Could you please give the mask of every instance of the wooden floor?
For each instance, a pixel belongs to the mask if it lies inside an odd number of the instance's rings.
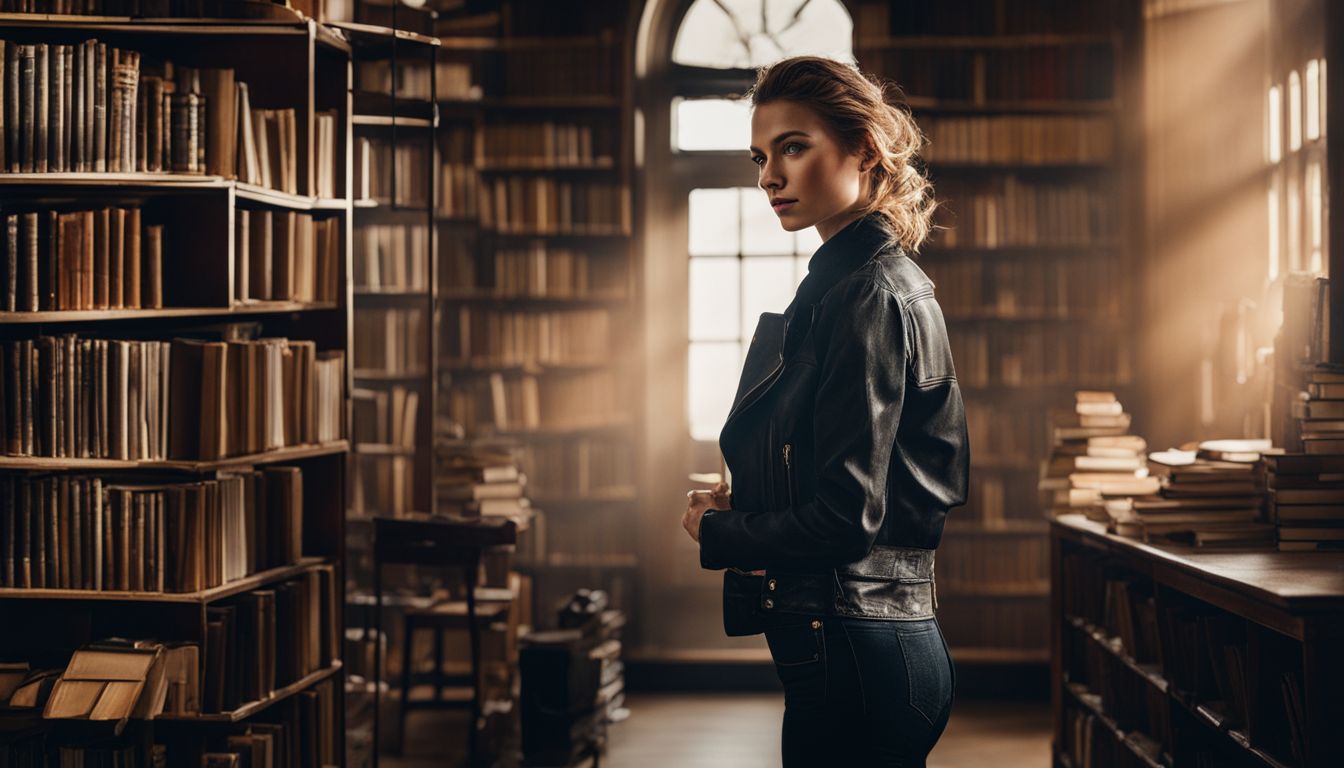
[[[610,749],[603,768],[776,768],[780,765],[779,732],[783,706],[781,694],[647,694],[628,697],[631,718],[610,728]],[[947,730],[930,757],[929,768],[966,768],[988,766],[1019,768],[1044,768],[1049,765],[1049,702],[988,702],[966,701],[957,703]],[[434,742],[443,735],[443,721],[435,714],[415,713],[408,722],[408,755],[401,759],[383,758],[385,768],[426,768],[458,763],[437,755]]]

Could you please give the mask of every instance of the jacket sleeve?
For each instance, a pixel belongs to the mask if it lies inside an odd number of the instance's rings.
[[[707,512],[702,519],[700,533],[701,563],[704,568],[832,567],[859,560],[869,552],[882,525],[885,512],[888,467],[895,444],[905,391],[907,348],[904,319],[900,299],[867,275],[854,275],[832,289],[822,303],[813,330],[820,368],[813,418],[817,481],[815,499],[787,509]]]

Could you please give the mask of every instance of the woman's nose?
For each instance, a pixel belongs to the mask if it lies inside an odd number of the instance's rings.
[[[759,186],[765,190],[774,190],[782,188],[784,184],[784,180],[781,174],[776,171],[777,167],[772,161],[768,161],[762,165],[759,182]]]

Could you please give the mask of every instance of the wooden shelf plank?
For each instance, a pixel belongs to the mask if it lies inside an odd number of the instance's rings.
[[[393,40],[429,47],[440,47],[441,43],[438,38],[404,30],[363,23],[341,21],[337,22],[327,22],[327,26],[340,30],[346,34],[352,44],[358,47],[371,44],[391,44]]]
[[[274,302],[268,301],[236,305],[231,307],[166,308],[152,309],[73,310],[26,312],[0,312],[0,323],[13,324],[73,323],[78,322],[167,318],[205,318],[223,316],[252,315],[332,310],[339,308],[335,302]]]
[[[182,724],[195,723],[234,723],[247,719],[271,706],[336,675],[343,667],[341,660],[334,660],[331,666],[315,671],[290,684],[276,690],[269,696],[263,699],[247,703],[236,709],[228,712],[193,715],[163,715],[154,719],[157,721]]]
[[[234,595],[249,591],[305,573],[315,566],[330,563],[329,559],[318,557],[307,557],[294,564],[271,569],[201,591],[184,593],[105,590],[30,588],[0,588],[0,600],[50,600],[116,602],[205,604]]]
[[[406,117],[400,116],[369,114],[357,114],[352,116],[352,124],[356,126],[389,127],[394,125],[399,128],[407,128],[426,129],[434,127],[435,121],[428,118]]]
[[[289,193],[243,182],[233,182],[238,199],[286,209],[310,211],[318,210],[329,211],[344,211],[349,209],[349,202],[342,198],[323,198]]]
[[[222,177],[202,174],[160,173],[63,172],[59,173],[0,173],[0,187],[80,187],[117,189],[134,188],[156,188],[178,190],[223,189],[231,184]]]
[[[213,460],[187,460],[175,459],[153,460],[128,460],[89,458],[64,458],[21,456],[0,456],[0,469],[49,471],[54,470],[171,470],[191,472],[205,472],[261,464],[269,464],[348,452],[348,441],[341,440],[324,444],[293,446],[261,453],[249,454]]]

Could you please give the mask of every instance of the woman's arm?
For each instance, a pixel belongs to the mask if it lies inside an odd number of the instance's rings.
[[[743,512],[708,511],[700,521],[701,564],[706,568],[736,567],[749,570],[785,565],[794,569],[812,564],[831,567],[859,560],[868,553],[884,521],[888,466],[895,443],[905,391],[907,350],[904,316],[899,298],[865,272],[848,277],[823,300],[813,329],[821,368],[813,415],[815,439],[814,460],[818,472],[815,499],[786,509]]]

